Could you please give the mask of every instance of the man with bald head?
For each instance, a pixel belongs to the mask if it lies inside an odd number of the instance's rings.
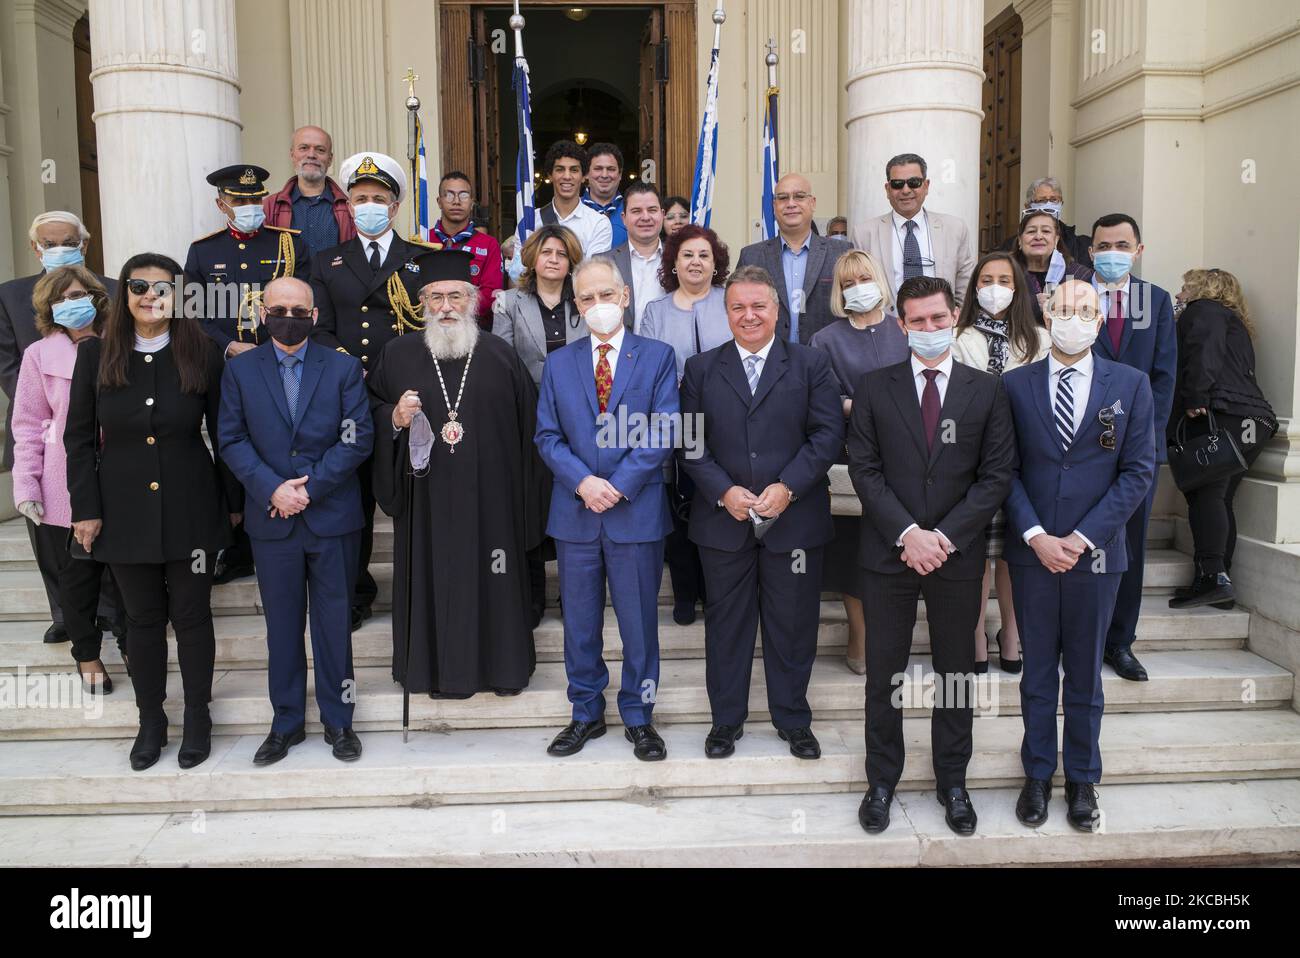
[[[268,685],[275,716],[269,734],[253,760],[260,766],[278,761],[305,738],[306,662],[303,631],[310,610],[315,693],[326,742],[340,761],[359,759],[362,744],[351,729],[355,695],[351,648],[350,598],[356,578],[363,518],[358,471],[373,449],[373,424],[359,360],[309,340],[318,315],[311,286],[296,278],[275,279],[264,290],[258,313],[270,336],[264,343],[230,359],[225,367],[218,433],[221,455],[246,489],[245,527],[251,540],[267,627]]]
[[[1147,374],[1093,352],[1092,345],[1107,320],[1092,285],[1069,280],[1056,289],[1043,311],[1053,345],[1048,358],[1006,373],[1002,380],[1011,405],[1019,456],[1007,504],[1006,561],[1010,564],[1016,617],[1025,650],[1020,689],[1024,733],[1021,756],[1026,778],[1015,812],[1025,826],[1038,827],[1046,821],[1057,760],[1057,696],[1064,710],[1063,759],[1068,822],[1080,831],[1097,831],[1100,816],[1095,788],[1102,770],[1099,742],[1103,705],[1101,670],[1106,637],[1129,556],[1126,540],[1128,519],[1147,495],[1156,473],[1154,401]]]
[[[776,336],[784,341],[808,344],[814,332],[834,321],[830,301],[835,263],[846,248],[842,243],[814,233],[812,226],[816,208],[816,197],[807,178],[797,173],[787,173],[776,184],[773,203],[779,233],[777,237],[747,246],[741,251],[737,267],[760,266],[774,279],[779,301]]]
[[[298,229],[308,248],[308,257],[356,237],[352,209],[345,192],[327,173],[333,161],[332,138],[320,127],[308,125],[294,131],[291,143],[290,161],[295,174],[277,194],[265,198],[263,204],[268,225]]]

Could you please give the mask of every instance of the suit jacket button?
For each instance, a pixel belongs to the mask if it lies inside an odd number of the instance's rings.
[[[291,451],[291,456],[297,457],[299,453],[296,449]]]
[[[927,481],[927,485],[933,485],[934,481],[933,478],[927,478],[926,483]]]
[[[146,440],[147,445],[154,445],[156,441],[155,437],[149,436]]]
[[[1062,470],[1068,470],[1071,468],[1069,464],[1063,464],[1062,468],[1064,469]]]
[[[368,356],[362,355],[361,360],[363,363],[368,362]]]
[[[151,491],[158,491],[159,487],[159,483],[155,481],[150,483],[149,487]]]
[[[751,459],[756,459],[757,457],[757,453],[755,452],[751,452]]]
[[[364,313],[368,312],[368,306],[363,305],[361,308],[361,312]]]

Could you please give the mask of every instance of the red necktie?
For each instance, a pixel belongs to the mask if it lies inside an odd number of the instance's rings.
[[[1123,292],[1116,290],[1112,295],[1111,308],[1107,323],[1107,330],[1116,358],[1119,354],[1124,327],[1124,319]]]
[[[923,390],[921,402],[921,409],[923,421],[923,428],[927,443],[927,448],[932,450],[936,435],[941,411],[941,401],[936,382],[940,370],[934,369],[924,369],[923,374],[927,380]]]
[[[608,352],[614,347],[608,344],[603,344],[598,347],[600,355],[595,371],[597,394],[600,413],[606,412],[612,389],[612,370],[607,357]]]

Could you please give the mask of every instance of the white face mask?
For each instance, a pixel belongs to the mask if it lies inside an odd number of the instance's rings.
[[[980,288],[977,292],[977,298],[981,307],[991,314],[995,316],[1005,310],[1010,304],[1014,296],[1014,290],[1004,286],[995,284]]]
[[[844,307],[846,311],[854,313],[869,313],[882,301],[882,295],[878,284],[874,282],[868,282],[855,285],[843,291]]]
[[[1060,352],[1068,356],[1078,355],[1091,348],[1099,332],[1100,324],[1098,320],[1085,320],[1077,314],[1067,316],[1051,318],[1050,334],[1052,342]]]
[[[584,319],[588,327],[593,333],[603,336],[613,333],[623,321],[623,308],[615,303],[597,303],[589,308],[584,315]]]

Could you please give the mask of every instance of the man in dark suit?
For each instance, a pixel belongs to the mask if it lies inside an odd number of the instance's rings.
[[[970,631],[982,612],[987,526],[1007,496],[1015,460],[1014,435],[1006,397],[995,375],[954,362],[950,349],[956,320],[953,290],[943,278],[916,276],[901,283],[896,307],[912,353],[907,361],[869,373],[857,384],[848,435],[849,473],[863,506],[858,563],[864,568],[863,597],[867,621],[866,768],[869,787],[858,812],[861,825],[872,834],[888,827],[890,806],[904,767],[903,704],[895,698],[903,687],[920,595],[925,601],[935,677],[935,701],[930,727],[938,802],[944,805],[949,828],[961,835],[973,834],[978,819],[964,784],[972,747],[974,647]]]
[[[800,174],[788,173],[775,185],[774,208],[780,236],[743,247],[736,267],[761,266],[775,282],[779,303],[779,313],[776,334],[780,340],[807,344],[819,329],[836,321],[829,306],[835,262],[847,249],[841,242],[817,235],[812,229],[816,206],[816,198],[807,179]]]
[[[1137,222],[1125,213],[1113,213],[1100,217],[1093,225],[1091,250],[1095,272],[1094,284],[1105,321],[1092,349],[1096,356],[1133,367],[1148,376],[1153,397],[1154,428],[1161,431],[1168,422],[1172,408],[1177,368],[1177,336],[1170,295],[1162,288],[1131,276],[1131,270],[1144,249]],[[1147,673],[1132,651],[1142,599],[1147,529],[1157,485],[1154,481],[1129,520],[1127,535],[1127,568],[1120,586],[1113,619],[1107,634],[1104,659],[1122,678],[1134,681],[1147,681]],[[1157,442],[1157,464],[1166,461],[1165,444]]]
[[[36,216],[29,230],[29,245],[41,269],[34,274],[13,279],[0,285],[0,387],[9,401],[6,413],[3,465],[6,471],[13,469],[14,443],[12,426],[13,400],[24,351],[41,337],[36,328],[32,295],[37,282],[47,272],[65,265],[83,265],[90,234],[76,215],[66,211],[49,211]],[[57,580],[41,575],[53,621],[43,637],[48,644],[68,641],[59,600]],[[114,634],[120,637],[126,626],[112,604],[101,602],[99,617],[107,629],[112,622]],[[114,299],[117,287],[116,280],[96,274],[105,287],[110,303]],[[27,519],[26,523],[34,552],[39,548],[34,523]],[[116,594],[116,586],[109,586],[109,594]]]
[[[1009,527],[1004,555],[1011,569],[1016,617],[1023,637],[1025,669],[1019,685],[1025,734],[1020,752],[1026,778],[1016,809],[1019,821],[1034,828],[1047,821],[1052,778],[1057,768],[1057,697],[1064,708],[1064,763],[1069,823],[1082,831],[1096,831],[1099,818],[1095,788],[1102,771],[1099,739],[1103,707],[1101,668],[1104,644],[1121,581],[1129,564],[1127,521],[1152,486],[1156,470],[1153,401],[1147,375],[1092,353],[1093,340],[1106,321],[1091,286],[1070,280],[1056,289],[1044,313],[1053,344],[1049,358],[1009,372],[1003,379],[1015,426],[1019,461],[1006,507]],[[1057,671],[1064,666],[1064,695]]]
[[[343,162],[340,172],[350,200],[358,236],[315,255],[311,270],[311,284],[319,318],[311,337],[324,346],[357,357],[365,374],[375,366],[384,344],[400,335],[423,329],[423,317],[418,302],[418,255],[442,246],[403,240],[393,226],[406,189],[406,177],[401,165],[383,153],[357,153]],[[359,469],[364,527],[361,537],[356,584],[352,602],[352,626],[355,631],[371,614],[378,587],[368,568],[372,550],[375,503],[370,462]]]
[[[547,530],[556,542],[564,623],[565,664],[573,710],[571,723],[557,735],[547,751],[560,757],[577,753],[589,739],[605,734],[603,691],[610,680],[602,656],[607,581],[624,650],[619,712],[636,758],[652,762],[666,757],[665,744],[651,723],[659,680],[658,595],[663,572],[664,538],[671,529],[662,468],[673,453],[673,435],[653,423],[675,420],[679,410],[674,353],[671,346],[627,332],[621,317],[630,291],[610,258],[603,256],[581,262],[573,276],[575,300],[592,334],[552,352],[544,368],[537,413],[536,445],[554,479]],[[644,420],[639,441],[615,424],[625,421],[634,428],[635,420]]]
[[[641,315],[648,303],[663,296],[665,292],[658,276],[662,263],[663,243],[661,238],[664,215],[659,192],[652,184],[638,180],[630,185],[622,198],[623,206],[622,219],[627,235],[627,240],[609,252],[629,288],[629,301],[624,312],[624,324],[629,331],[639,332]]]
[[[260,766],[278,761],[304,739],[307,663],[304,648],[304,622],[309,610],[316,698],[326,741],[336,758],[347,762],[361,757],[361,743],[351,728],[355,697],[351,644],[349,599],[356,573],[360,530],[364,527],[357,471],[373,451],[373,422],[359,361],[307,340],[318,315],[308,283],[286,277],[267,285],[258,311],[270,340],[230,361],[224,371],[218,433],[221,456],[246,489],[246,522],[258,569],[258,582],[267,621],[268,682],[275,713],[270,732],[253,759]]]
[[[713,723],[704,745],[708,758],[723,758],[733,754],[747,716],[756,631],[761,622],[769,713],[773,724],[796,758],[819,759],[821,748],[811,729],[811,711],[806,694],[816,653],[824,545],[834,537],[827,473],[842,448],[844,429],[839,389],[825,352],[777,337],[778,294],[771,277],[760,267],[745,265],[730,275],[724,296],[733,340],[687,360],[681,391],[683,421],[699,423],[702,445],[679,452],[681,464],[695,486],[688,535],[699,547],[706,588],[706,678]]]

